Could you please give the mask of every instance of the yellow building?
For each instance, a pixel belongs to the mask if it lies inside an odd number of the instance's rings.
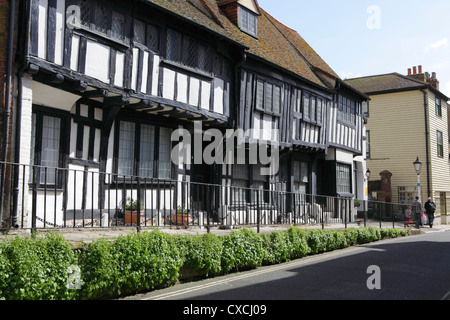
[[[396,73],[349,79],[344,82],[367,94],[371,99],[366,110],[368,119],[367,128],[367,166],[372,173],[371,180],[380,180],[378,173],[386,170],[392,173],[391,182],[392,202],[410,204],[418,193],[418,177],[413,164],[418,157],[423,164],[420,174],[420,192],[422,204],[431,196],[438,207],[436,216],[442,215],[442,222],[446,223],[446,213],[450,214],[450,168],[449,145],[449,98],[439,91],[439,82],[436,77],[436,73],[423,73],[421,65],[408,70],[407,76]]]

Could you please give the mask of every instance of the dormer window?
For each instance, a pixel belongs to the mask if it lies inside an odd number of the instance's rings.
[[[242,6],[239,5],[238,11],[239,10],[238,16],[239,14],[239,28],[243,31],[253,36],[257,37],[258,26],[257,23],[257,14],[252,11],[247,9]]]

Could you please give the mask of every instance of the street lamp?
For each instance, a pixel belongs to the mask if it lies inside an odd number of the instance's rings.
[[[421,191],[420,178],[420,174],[422,166],[422,161],[421,163],[418,156],[417,159],[413,164],[417,174],[417,186],[418,190],[419,202],[421,202]]]

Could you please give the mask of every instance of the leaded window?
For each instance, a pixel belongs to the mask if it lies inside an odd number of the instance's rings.
[[[88,30],[98,35],[123,42],[125,40],[127,31],[125,29],[125,16],[113,10],[108,6],[103,4],[103,2],[88,0],[75,0],[80,9],[80,27],[83,29]]]
[[[212,69],[213,52],[211,47],[191,37],[184,35],[177,31],[170,29],[167,30],[166,58],[171,61],[179,63],[187,67],[197,69],[204,72],[211,73]]]

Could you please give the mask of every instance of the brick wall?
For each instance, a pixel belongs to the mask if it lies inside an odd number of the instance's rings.
[[[232,2],[221,6],[221,8],[225,13],[230,21],[237,25],[238,25],[238,5],[237,0],[236,2]]]

